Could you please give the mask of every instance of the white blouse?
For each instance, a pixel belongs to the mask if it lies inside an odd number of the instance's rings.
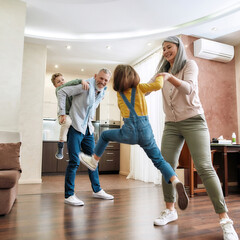
[[[166,117],[164,118],[167,123],[168,121],[175,122],[181,121],[195,116],[199,114],[203,114],[204,112],[203,108],[198,95],[198,66],[194,60],[187,60],[186,64],[182,70],[174,76],[182,81],[181,85],[177,88],[168,81],[165,81],[163,87],[162,91],[163,99],[163,106]],[[150,80],[154,82],[154,77]]]

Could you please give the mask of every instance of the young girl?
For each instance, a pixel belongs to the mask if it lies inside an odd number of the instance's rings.
[[[145,83],[140,85],[140,79],[136,71],[130,65],[118,65],[114,72],[114,80],[113,87],[116,92],[117,90],[118,102],[119,108],[124,121],[124,124],[121,129],[109,130],[103,132],[95,148],[93,157],[81,153],[80,156],[82,163],[92,170],[96,169],[99,160],[108,144],[109,141],[113,141],[128,144],[137,144],[141,146],[152,161],[156,168],[160,170],[164,178],[167,183],[172,183],[176,189],[178,194],[178,202],[179,208],[183,210],[187,208],[188,202],[188,198],[183,185],[179,180],[171,166],[164,160],[158,147],[155,141],[151,126],[148,119],[147,112],[147,106],[144,94],[161,89],[164,82],[162,78],[154,80],[156,81],[149,84]]]

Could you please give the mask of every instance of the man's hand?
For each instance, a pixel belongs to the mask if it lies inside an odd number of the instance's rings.
[[[89,83],[84,80],[83,79],[81,85],[82,83],[82,88],[85,90],[89,90]]]
[[[60,115],[59,122],[60,124],[64,124],[66,121],[66,115]]]

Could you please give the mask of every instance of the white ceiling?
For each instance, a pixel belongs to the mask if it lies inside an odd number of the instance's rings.
[[[112,70],[120,63],[124,63],[133,64],[140,59],[161,46],[162,39],[170,35],[174,35],[183,34],[211,39],[232,45],[236,45],[240,44],[240,1],[234,0],[158,0],[21,0],[27,3],[27,12],[25,34],[25,41],[30,42],[47,45],[48,52],[47,59],[47,71],[52,73],[57,71],[77,74],[92,75],[98,71],[101,67],[107,67]],[[70,50],[66,49],[67,44],[71,46]],[[58,69],[54,68],[55,64],[59,65]],[[105,47],[111,46],[110,51]],[[81,72],[82,67],[85,71]],[[215,31],[211,30],[215,27]],[[147,43],[151,43],[150,47]]]

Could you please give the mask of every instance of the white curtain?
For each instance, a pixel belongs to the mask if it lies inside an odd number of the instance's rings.
[[[145,182],[152,182],[156,184],[161,184],[161,174],[159,170],[154,166],[152,162],[147,156],[141,147],[137,145],[131,145],[130,164],[130,172],[127,178],[133,178],[131,179],[141,180]],[[160,91],[154,92],[147,96],[146,97],[147,104],[148,108],[148,112],[150,123],[152,127],[156,142],[160,149],[162,135],[164,124],[164,116],[162,104],[162,94],[161,89]],[[138,73],[140,77],[142,83],[148,82],[155,73],[156,68],[161,56],[159,50],[143,61],[139,63],[134,66],[135,69]]]

